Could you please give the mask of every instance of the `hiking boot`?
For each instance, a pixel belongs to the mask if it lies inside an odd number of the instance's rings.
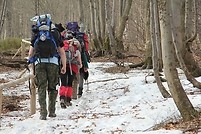
[[[66,106],[72,106],[71,99],[72,98],[68,97],[66,99],[66,104],[65,102]]]
[[[47,120],[46,117],[47,116],[42,116],[41,114],[40,119],[41,120]]]
[[[81,95],[77,95],[78,98],[81,98],[83,96]]]
[[[56,114],[55,113],[51,113],[47,116],[52,117],[56,117]]]
[[[79,87],[78,94],[78,98],[80,98],[82,96],[83,92],[83,88]]]
[[[66,106],[72,106],[72,103],[70,102],[66,102]]]
[[[65,101],[66,100],[62,99],[61,98],[60,103],[61,108],[65,109],[66,108]]]

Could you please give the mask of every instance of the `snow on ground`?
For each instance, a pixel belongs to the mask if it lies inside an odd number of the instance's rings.
[[[61,109],[59,103],[59,99],[57,100],[56,109],[57,118],[49,118],[48,116],[46,121],[39,119],[39,107],[38,100],[36,104],[37,109],[36,114],[29,116],[30,100],[26,100],[19,105],[26,107],[23,111],[15,111],[2,115],[1,122],[0,134],[74,134],[182,134],[182,131],[178,130],[152,130],[155,125],[168,121],[178,119],[180,115],[171,97],[167,99],[162,97],[156,84],[153,76],[146,77],[148,73],[152,72],[152,70],[132,70],[125,74],[119,73],[117,74],[105,73],[104,68],[115,66],[113,63],[107,63],[95,62],[90,64],[90,68],[89,72],[90,76],[88,80],[88,85],[85,81],[85,91],[83,95],[80,99],[71,101],[74,105],[65,109]],[[11,92],[7,89],[3,89],[3,95],[20,95],[24,94],[29,95],[28,82],[25,82],[17,87]],[[178,71],[185,90],[192,91],[196,90],[185,78],[181,70]],[[195,108],[201,108],[200,94],[188,95]],[[8,77],[9,80],[15,79],[20,72],[13,71],[0,74],[0,78],[4,78]],[[163,82],[164,85],[167,89],[167,83]],[[145,77],[148,82],[149,83],[145,83]]]

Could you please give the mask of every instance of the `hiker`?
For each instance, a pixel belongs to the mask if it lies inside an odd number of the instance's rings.
[[[59,92],[60,98],[60,102],[61,108],[65,108],[72,105],[72,102],[71,104],[73,90],[74,90],[72,86],[74,80],[76,76],[79,72],[79,68],[82,67],[81,57],[80,50],[80,45],[79,41],[76,40],[78,39],[73,38],[72,32],[68,31],[64,31],[61,33],[63,38],[63,42],[64,46],[63,47],[65,51],[66,55],[66,73],[60,75],[61,83],[60,89]]]
[[[73,77],[73,81],[72,86],[73,87],[72,98],[70,99],[77,99],[77,89],[78,85],[77,87],[79,76],[79,72]],[[63,40],[65,40],[65,37],[64,36],[67,31],[68,33],[68,30],[64,28],[62,24],[60,23],[54,25],[56,26],[56,27],[63,36],[62,37]],[[80,48],[81,50],[80,45],[80,43],[79,45],[79,49],[81,52]],[[75,37],[74,40],[75,42]],[[76,41],[78,41],[77,39]]]
[[[49,117],[56,117],[55,110],[56,110],[55,105],[58,92],[56,88],[56,86],[59,82],[59,59],[61,60],[62,66],[61,71],[60,69],[61,74],[65,74],[66,72],[66,58],[64,49],[62,48],[63,46],[60,33],[59,32],[55,27],[51,20],[51,17],[47,17],[47,15],[42,15],[38,17],[36,24],[32,26],[32,32],[31,44],[28,57],[29,57],[28,61],[29,63],[33,63],[35,66],[35,72],[38,90],[38,97],[40,108],[40,119],[42,120],[46,120],[46,118],[49,111]],[[48,110],[47,112],[46,99],[46,89],[48,93]]]
[[[78,76],[77,81],[79,81],[78,94],[77,94],[79,99],[82,96],[83,92],[83,88],[84,80],[87,80],[89,75],[88,70],[89,66],[88,68],[88,63],[90,63],[89,48],[88,36],[84,32],[80,32],[79,29],[80,28],[78,24],[78,22],[67,22],[66,24],[66,28],[68,31],[72,31],[75,38],[80,42],[81,46],[81,53],[82,65],[83,65],[81,69],[80,67],[79,74],[79,78]],[[73,88],[77,88],[77,84],[75,82],[75,87]]]
[[[62,34],[62,33],[65,29],[61,23],[59,23],[57,24],[56,22],[55,26],[60,33]],[[63,36],[62,35],[62,37],[63,37]]]

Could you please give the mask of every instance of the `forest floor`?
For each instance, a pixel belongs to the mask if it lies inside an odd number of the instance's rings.
[[[188,126],[193,124],[195,127],[191,130],[185,130],[189,132],[189,131],[191,132],[187,134],[196,134],[199,128],[200,130],[201,128],[201,116],[199,117],[194,119],[194,120],[186,122],[182,121],[165,123],[160,125],[159,128],[157,125],[156,129],[164,128],[165,129],[183,129],[188,128]],[[19,102],[28,98],[30,97],[28,96],[3,96],[3,100],[2,113],[4,113],[12,111],[16,111],[21,109],[18,105]],[[92,62],[113,62],[117,64],[121,64],[125,62],[135,63],[133,64],[139,63],[143,61],[144,56],[141,52],[140,55],[138,52],[138,55],[126,56],[126,57],[122,59],[117,59],[119,60],[109,57],[110,56],[104,57],[92,58]],[[128,71],[130,69],[129,67],[121,66],[116,66],[118,67],[109,68],[107,71],[111,73],[124,72]],[[19,68],[9,67],[1,64],[1,61],[0,63],[0,73],[9,71],[14,70],[22,70],[25,68],[22,66]],[[2,78],[0,78],[0,84],[2,84],[8,82],[6,79]],[[199,57],[201,57],[197,53],[196,57],[199,62],[200,64],[201,62],[199,61],[201,61]],[[11,58],[10,56],[6,56],[6,58],[10,59]],[[125,54],[128,55],[132,55],[130,54]],[[200,52],[199,54],[201,54]],[[1,58],[0,60],[2,60]]]

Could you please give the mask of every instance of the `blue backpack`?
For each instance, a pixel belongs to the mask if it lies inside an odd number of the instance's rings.
[[[35,52],[35,56],[39,58],[48,58],[58,55],[57,50],[57,45],[53,36],[54,29],[53,31],[51,27],[52,22],[51,21],[48,17],[42,18],[39,17],[38,22],[37,20],[36,26],[38,30],[38,31],[36,35],[34,44]]]

